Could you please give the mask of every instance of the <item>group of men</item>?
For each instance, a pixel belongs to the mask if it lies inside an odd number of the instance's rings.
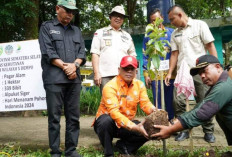
[[[95,131],[99,138],[100,142],[104,148],[104,156],[109,157],[114,156],[114,147],[112,143],[113,138],[119,138],[115,146],[120,153],[130,155],[136,152],[149,138],[143,126],[144,121],[141,122],[134,120],[136,113],[138,104],[147,115],[153,112],[156,108],[149,100],[144,83],[136,78],[138,64],[134,45],[131,36],[125,31],[121,29],[124,19],[128,17],[125,13],[123,6],[115,6],[109,14],[110,21],[110,25],[96,31],[93,38],[91,49],[94,74],[94,81],[96,85],[100,86],[102,97],[93,125]],[[178,28],[174,31],[161,25],[160,27],[167,30],[167,39],[171,40],[170,55],[165,59],[170,59],[170,68],[167,73],[165,81],[168,95],[172,96],[174,76],[172,74],[176,65],[178,70],[181,60],[187,60],[191,69],[191,75],[201,74],[194,79],[195,87],[200,87],[199,92],[204,92],[203,83],[211,87],[206,96],[203,100],[203,93],[198,93],[196,98],[198,105],[195,109],[188,113],[184,113],[185,104],[180,102],[184,99],[176,101],[178,105],[174,106],[175,110],[172,107],[172,99],[165,98],[166,106],[170,119],[174,118],[174,110],[177,118],[172,126],[153,126],[162,129],[159,133],[152,135],[160,139],[169,137],[174,132],[194,127],[202,124],[217,114],[216,118],[219,124],[225,133],[229,145],[232,144],[231,132],[232,130],[230,123],[232,118],[232,99],[230,86],[232,82],[226,71],[223,71],[217,58],[212,56],[217,54],[213,42],[213,38],[208,27],[204,22],[188,18],[181,7],[177,6],[173,6],[169,11],[169,18],[172,24]],[[60,120],[63,106],[66,120],[65,143],[65,157],[80,157],[76,150],[80,127],[79,117],[81,81],[80,70],[80,66],[85,64],[86,58],[84,41],[79,28],[70,23],[74,16],[77,9],[75,0],[58,0],[56,7],[57,17],[53,20],[44,22],[40,29],[39,40],[42,57],[41,63],[43,71],[42,76],[46,93],[46,97],[48,114],[48,121],[49,143],[52,157],[60,157],[62,153],[60,149]],[[209,142],[214,142],[213,129],[212,125],[207,125],[205,132]],[[151,22],[156,18],[163,18],[159,10],[151,14]],[[206,52],[205,47],[212,55],[204,55]],[[226,90],[223,99],[219,95]],[[195,68],[195,60],[199,58]],[[147,84],[150,78],[146,78]],[[181,140],[188,137],[184,136]]]

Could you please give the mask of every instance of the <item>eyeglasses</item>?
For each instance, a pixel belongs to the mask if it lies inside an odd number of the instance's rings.
[[[59,6],[59,7],[64,9],[66,13],[70,14],[70,13],[74,15],[78,13],[77,12],[76,10],[69,9],[63,6]]]
[[[124,19],[125,18],[124,15],[123,15],[116,13],[112,13],[111,16],[117,18]]]

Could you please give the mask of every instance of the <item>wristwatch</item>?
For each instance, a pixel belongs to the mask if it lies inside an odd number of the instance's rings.
[[[81,65],[77,62],[74,62],[74,63],[76,67],[77,70],[80,66]]]

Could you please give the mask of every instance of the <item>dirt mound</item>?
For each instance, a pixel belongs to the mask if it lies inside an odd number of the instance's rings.
[[[166,111],[162,110],[159,110],[155,111],[145,118],[145,120],[144,127],[149,136],[151,136],[151,135],[159,132],[161,130],[153,127],[155,126],[153,125],[163,125],[168,126],[169,122],[168,121],[168,115],[167,117],[168,113]]]

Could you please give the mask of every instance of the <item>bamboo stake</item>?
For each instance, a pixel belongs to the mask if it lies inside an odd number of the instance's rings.
[[[190,153],[193,154],[193,142],[192,133],[192,129],[189,129],[190,143],[189,145],[190,149]],[[186,100],[186,107],[187,111],[190,111],[190,107],[189,102],[187,97]]]
[[[164,90],[163,77],[163,73],[164,75],[163,71],[160,71],[161,79],[160,78],[161,88],[161,107],[164,111],[165,109],[164,94]],[[166,156],[167,152],[166,140],[164,138],[163,143],[163,152],[164,156]]]

